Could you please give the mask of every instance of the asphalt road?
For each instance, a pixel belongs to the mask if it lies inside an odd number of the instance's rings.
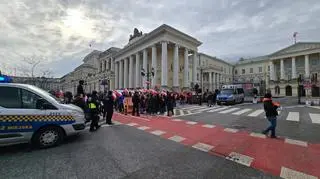
[[[320,141],[320,124],[312,123],[310,117],[310,113],[319,114],[320,110],[299,105],[291,102],[295,99],[289,99],[284,104],[285,99],[281,99],[280,103],[284,103],[282,111],[278,117],[277,124],[277,135],[280,136],[303,141],[319,143]],[[233,115],[232,112],[222,114],[221,111],[214,112],[202,111],[203,112],[184,116],[179,116],[176,118],[183,119],[193,121],[201,122],[209,124],[220,125],[230,128],[234,128],[249,131],[261,133],[269,124],[263,113],[257,116],[253,117],[248,116],[248,113],[256,110],[263,109],[262,104],[238,104],[227,108],[239,108],[237,111],[247,108],[252,110],[245,114],[241,115]],[[299,117],[299,121],[291,121],[287,120],[288,114],[292,112],[298,113]],[[196,110],[192,111],[196,113]]]
[[[217,179],[222,178],[244,178],[242,179],[255,178],[263,179],[272,178],[277,178],[256,170],[230,161],[220,157],[214,156],[208,154],[180,144],[150,134],[125,125],[117,125],[110,127],[104,127],[94,133],[85,132],[79,136],[71,137],[62,145],[58,147],[42,150],[33,150],[29,151],[27,145],[18,145],[4,148],[0,148],[0,168],[1,178],[96,178],[162,178],[185,178],[213,178]]]

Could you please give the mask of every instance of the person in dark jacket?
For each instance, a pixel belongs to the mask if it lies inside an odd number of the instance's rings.
[[[113,124],[112,122],[113,110],[114,100],[112,95],[112,91],[109,91],[108,93],[103,100],[104,110],[104,111],[106,114],[106,124],[112,125]],[[104,115],[105,117],[105,114]]]
[[[140,110],[139,108],[140,104],[140,97],[138,92],[136,91],[133,96],[132,99],[133,107],[132,114],[134,117],[136,113],[137,116],[140,116],[140,112],[139,114]]]
[[[79,84],[77,87],[77,94],[75,95],[79,95],[82,99],[85,95],[84,88],[83,89],[84,82],[85,81],[81,80],[80,79]]]
[[[277,110],[278,106],[273,103],[272,100],[272,96],[270,93],[266,93],[263,100],[264,104],[264,108],[266,116],[266,117],[270,123],[270,126],[262,132],[263,134],[268,135],[269,131],[271,131],[271,138],[276,138],[275,132],[277,124],[277,117],[278,113]]]
[[[90,115],[91,122],[90,127],[90,132],[97,130],[99,127],[100,129],[99,122],[99,109],[100,103],[98,99],[98,96],[96,91],[93,91],[91,97],[89,97],[88,102],[88,107]]]
[[[173,107],[174,103],[173,105],[174,101],[174,98],[172,93],[168,93],[167,100],[167,116],[174,115],[174,110],[173,112],[174,105]]]

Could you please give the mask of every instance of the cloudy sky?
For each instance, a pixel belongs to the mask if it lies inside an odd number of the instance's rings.
[[[20,74],[31,67],[25,62],[34,59],[42,59],[36,70],[37,75],[45,70],[51,70],[54,76],[59,77],[71,71],[82,62],[82,58],[92,50],[96,49],[102,51],[112,46],[123,47],[127,42],[130,35],[135,27],[144,32],[148,32],[165,23],[193,36],[203,42],[198,51],[230,61],[234,61],[242,57],[251,57],[268,54],[292,44],[293,40],[292,36],[293,32],[298,32],[298,41],[320,41],[320,0],[198,0],[183,1],[161,0],[154,1],[150,0],[36,0],[12,0],[0,2],[0,70],[10,74]]]

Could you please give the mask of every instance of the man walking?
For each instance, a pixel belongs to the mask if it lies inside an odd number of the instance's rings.
[[[112,91],[109,91],[107,95],[103,100],[104,108],[105,113],[106,111],[106,124],[112,125],[113,124],[112,122],[113,110],[114,100],[112,95]]]
[[[267,118],[270,123],[270,125],[267,129],[262,132],[263,134],[268,135],[269,131],[271,131],[271,138],[276,138],[275,132],[277,123],[277,114],[278,116],[277,108],[280,106],[275,105],[272,101],[272,95],[270,93],[266,93],[263,100],[264,104],[264,108],[265,112]]]

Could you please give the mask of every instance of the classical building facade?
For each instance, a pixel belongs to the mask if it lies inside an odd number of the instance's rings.
[[[36,86],[43,89],[47,91],[52,91],[50,90],[56,91],[61,89],[61,83],[59,78],[55,78],[39,77],[26,77],[12,76],[12,81],[13,83],[17,83],[28,84]]]
[[[208,55],[201,53],[200,52],[198,56],[199,60],[200,74],[202,74],[201,85],[204,91],[205,90],[212,91],[216,89],[220,89],[222,85],[227,84],[229,84],[233,82],[233,65],[227,62],[215,57],[212,57]]]
[[[234,80],[235,82],[263,84],[270,90],[274,96],[297,96],[299,89],[302,96],[319,96],[319,78],[318,78],[320,71],[320,43],[312,42],[299,42],[273,53],[269,55],[248,59],[244,59],[237,62],[234,66]],[[301,81],[297,81],[300,76]]]
[[[167,25],[162,25],[151,32],[146,34],[143,34],[136,29],[131,37],[129,43],[115,55],[115,88],[147,88],[148,83],[150,83],[152,87],[159,86],[162,88],[167,89],[180,90],[184,88],[190,88],[192,84],[198,83],[197,74],[199,74],[198,69],[198,47],[202,43],[196,39],[173,28]],[[192,58],[192,63],[190,68],[189,61],[190,55]],[[189,76],[190,72],[192,74],[192,78],[190,82]],[[144,71],[146,75],[142,76],[141,71]]]
[[[211,90],[220,89],[222,85],[234,83],[249,83],[257,85],[266,89],[270,89],[273,95],[277,96],[296,96],[299,88],[302,95],[306,95],[319,96],[319,83],[318,76],[320,72],[320,43],[299,42],[290,46],[268,55],[247,59],[242,59],[237,62],[232,64],[220,59],[198,52],[198,48],[201,44],[200,41],[192,37],[169,26],[164,24],[149,33],[143,33],[137,29],[134,29],[134,33],[130,35],[129,42],[122,48],[112,47],[103,52],[95,50],[86,56],[83,60],[83,64],[78,67],[73,71],[61,78],[61,86],[64,91],[70,91],[75,93],[79,80],[85,80],[85,89],[88,93],[93,90],[100,91],[127,88],[154,88],[155,86],[176,91],[192,88],[197,82],[203,90]],[[302,81],[298,82],[298,77],[301,77]]]

